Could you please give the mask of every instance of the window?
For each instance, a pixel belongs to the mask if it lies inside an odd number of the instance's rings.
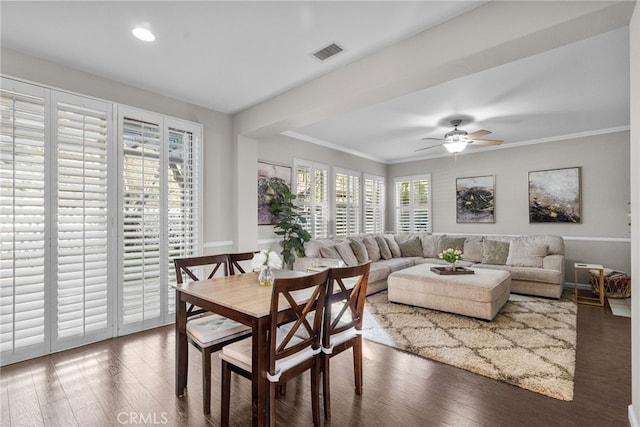
[[[329,218],[328,195],[328,166],[298,159],[294,159],[294,170],[295,174],[293,186],[293,192],[297,195],[296,204],[301,207],[301,214],[305,217],[306,221],[305,229],[316,239],[329,237],[329,228],[328,224]]]
[[[395,232],[412,231],[425,231],[429,232],[432,230],[431,217],[430,173],[425,175],[406,177],[399,177],[395,178]]]
[[[360,184],[360,173],[336,168],[334,173],[335,177],[334,181],[335,185],[335,236],[347,236],[359,234],[361,229],[360,225],[361,223]]]
[[[115,105],[110,103],[3,78],[0,93],[0,322],[0,351],[3,364],[14,362],[172,321],[174,291],[168,288],[173,278],[172,257],[198,254],[200,246],[200,219],[199,158],[201,126]]]
[[[384,230],[384,195],[385,191],[384,178],[379,176],[364,174],[364,186],[363,190],[364,198],[364,232],[369,234],[372,233],[382,233]]]
[[[198,221],[199,181],[197,134],[199,130],[198,126],[168,119],[154,114],[121,107],[119,111],[119,144],[122,151],[121,162],[122,177],[120,265],[122,288],[119,321],[120,330],[126,332],[170,322],[175,308],[175,295],[170,285],[176,281],[172,258],[192,255],[199,252],[200,226]]]

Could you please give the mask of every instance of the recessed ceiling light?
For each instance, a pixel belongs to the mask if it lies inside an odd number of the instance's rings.
[[[132,29],[132,31],[133,35],[139,39],[145,41],[150,42],[155,40],[155,36],[152,32],[145,28],[139,27]]]

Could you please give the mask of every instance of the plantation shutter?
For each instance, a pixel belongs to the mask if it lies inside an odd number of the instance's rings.
[[[382,233],[384,229],[384,179],[385,178],[366,174],[364,180],[364,187],[363,191],[364,195],[364,232],[369,234],[376,233]]]
[[[125,116],[119,119],[121,127],[122,171],[123,186],[122,199],[122,276],[122,292],[121,323],[127,324],[152,320],[161,318],[161,291],[160,286],[161,272],[165,272],[165,264],[161,259],[160,239],[162,230],[161,216],[161,130],[159,122],[144,121]]]
[[[16,353],[43,354],[48,346],[46,319],[47,310],[46,301],[48,272],[46,268],[49,255],[46,251],[48,238],[46,223],[48,215],[46,192],[47,153],[45,149],[45,138],[47,130],[45,91],[39,88],[11,83],[2,78],[2,89],[0,93],[0,320],[2,326],[0,330],[0,348],[3,360],[11,360]]]
[[[328,238],[328,168],[323,165],[315,164],[301,160],[294,160],[295,177],[293,193],[297,195],[296,204],[301,208],[300,213],[306,220],[304,227],[314,238]]]
[[[431,232],[432,226],[430,219],[431,207],[430,180],[430,174],[412,177],[403,177],[395,179],[396,232],[423,231]]]
[[[199,145],[196,141],[195,131],[186,124],[172,122],[168,129],[168,168],[167,172],[168,200],[167,218],[168,231],[167,235],[168,243],[168,258],[166,263],[168,278],[168,313],[175,313],[175,291],[171,286],[176,283],[175,269],[173,262],[174,258],[198,255],[200,244],[200,219],[198,215],[199,209],[201,175],[196,161],[199,157],[198,149]]]
[[[108,291],[110,274],[108,262],[111,252],[109,245],[109,194],[113,189],[108,175],[109,143],[111,119],[109,105],[99,102],[91,102],[91,106],[86,106],[89,100],[68,95],[56,94],[55,99],[57,190],[56,205],[57,212],[56,239],[57,262],[56,339],[60,340],[90,336],[101,337],[111,336]]]
[[[335,236],[346,236],[355,235],[360,233],[361,212],[360,199],[360,178],[358,172],[347,171],[336,169],[335,174]]]

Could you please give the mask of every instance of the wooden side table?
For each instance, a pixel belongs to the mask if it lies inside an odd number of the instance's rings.
[[[577,303],[599,306],[604,306],[604,266],[597,264],[574,263],[574,296]],[[595,270],[599,271],[599,296],[597,297],[578,295],[578,270]]]

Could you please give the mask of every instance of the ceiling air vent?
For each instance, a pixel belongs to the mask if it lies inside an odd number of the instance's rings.
[[[333,43],[313,53],[313,56],[322,61],[324,61],[333,56],[343,51],[343,48],[336,44]]]

